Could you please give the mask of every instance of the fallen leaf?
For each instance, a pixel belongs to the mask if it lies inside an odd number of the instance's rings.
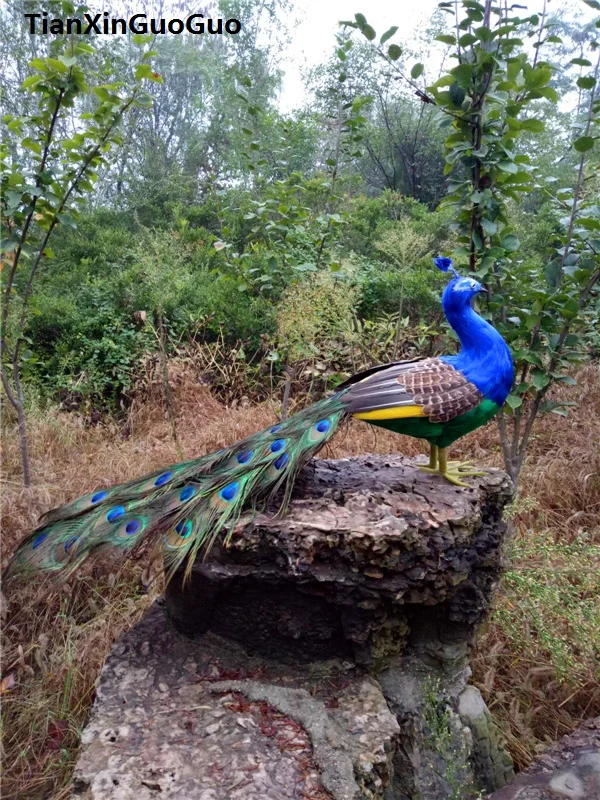
[[[16,681],[14,673],[8,673],[0,682],[0,695],[1,695],[13,689],[16,685]]]
[[[62,719],[52,722],[48,727],[47,747],[51,750],[60,750],[64,739],[68,730],[68,725],[67,721]]]

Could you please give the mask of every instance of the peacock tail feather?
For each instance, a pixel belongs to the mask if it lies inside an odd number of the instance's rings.
[[[158,541],[162,544],[166,570],[170,578],[185,562],[187,575],[197,555],[208,551],[219,536],[227,543],[242,512],[263,507],[280,488],[284,487],[283,508],[287,504],[297,471],[312,458],[332,436],[347,413],[339,393],[276,425],[259,432],[221,451],[161,469],[134,481],[93,492],[46,514],[38,528],[22,541],[5,572],[5,579],[42,571],[66,578],[91,555],[101,553],[123,559]]]

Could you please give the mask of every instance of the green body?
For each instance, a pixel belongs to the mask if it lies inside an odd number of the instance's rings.
[[[364,420],[371,424],[391,430],[395,432],[426,440],[431,444],[441,448],[445,448],[461,437],[487,423],[499,410],[499,405],[485,398],[476,408],[445,423],[435,423],[424,417],[410,417],[377,421],[373,420]]]

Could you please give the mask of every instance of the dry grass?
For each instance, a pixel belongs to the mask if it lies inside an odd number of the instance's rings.
[[[577,390],[569,389],[570,399],[580,402],[567,419],[551,415],[538,424],[522,480],[523,494],[513,510],[516,533],[511,567],[497,598],[496,611],[474,654],[475,679],[494,709],[518,764],[528,763],[541,744],[572,729],[582,717],[600,713],[600,702],[593,650],[600,638],[593,608],[598,606],[598,582],[591,572],[599,566],[592,545],[600,543],[600,372],[590,365],[579,372]],[[118,575],[101,576],[92,568],[37,604],[26,590],[11,594],[9,606],[4,609],[3,677],[15,676],[15,687],[4,694],[3,798],[66,798],[80,731],[86,721],[93,698],[95,677],[112,642],[139,617],[161,586],[154,582],[148,592],[141,565],[129,565]],[[76,416],[51,412],[30,420],[30,434],[35,487],[27,491],[20,485],[18,452],[14,430],[8,421],[3,454],[3,560],[45,510],[93,489],[121,482],[178,459],[157,387],[151,387],[132,409],[126,435],[115,424],[87,427]],[[173,364],[171,374],[181,444],[186,458],[217,450],[275,421],[276,403],[226,409],[182,368]],[[322,454],[335,457],[368,453],[402,452],[411,456],[423,451],[419,442],[356,422],[340,433]],[[501,465],[496,427],[491,425],[458,442],[452,453],[467,455],[486,465]]]

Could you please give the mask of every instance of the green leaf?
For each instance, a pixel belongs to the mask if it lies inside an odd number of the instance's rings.
[[[463,35],[459,38],[458,42],[461,47],[465,48],[477,41],[477,37],[472,34],[468,33]]]
[[[95,50],[92,46],[86,43],[78,43],[75,48],[75,53],[95,54]]]
[[[525,73],[525,84],[528,89],[535,88],[540,88],[548,84],[552,77],[552,72],[550,68],[546,66],[539,65],[534,69]]]
[[[577,79],[577,87],[584,89],[591,89],[595,86],[596,82],[596,78],[592,76],[583,76]]]
[[[57,213],[57,218],[61,223],[67,225],[75,230],[77,226],[75,218],[72,215],[63,213]]]
[[[44,80],[43,76],[39,75],[31,75],[24,80],[21,86],[21,89],[24,90],[37,85]]]
[[[581,136],[573,142],[574,149],[582,153],[588,151],[592,149],[594,145],[594,141],[593,137],[589,136]]]
[[[521,128],[524,130],[536,133],[542,133],[545,129],[545,123],[541,120],[531,118],[521,120]]]
[[[457,82],[454,82],[449,88],[449,92],[453,105],[459,108],[461,107],[466,95],[465,89],[461,88]]]
[[[592,66],[592,64],[588,59],[582,58],[575,58],[570,61],[570,65],[571,64],[588,67]]]
[[[53,69],[57,72],[63,74],[67,72],[68,70],[67,66],[58,59],[48,57],[46,60],[48,70]]]
[[[376,37],[376,32],[374,28],[366,23],[361,29],[363,34],[369,41],[373,41]]]
[[[26,148],[39,155],[42,153],[42,147],[41,143],[34,140],[29,137],[27,137],[22,140],[21,145]]]
[[[557,103],[559,98],[557,91],[552,86],[547,86],[537,90],[538,94],[554,103]]]
[[[500,161],[497,166],[500,170],[504,172],[514,174],[518,172],[518,165],[511,161]]]
[[[515,395],[511,394],[506,398],[506,403],[512,410],[519,408],[523,402],[522,398]]]
[[[560,310],[562,316],[569,320],[574,319],[578,315],[579,311],[579,304],[575,298],[569,298],[563,305]]]
[[[398,30],[398,26],[392,26],[382,35],[380,40],[380,44],[385,44]]]
[[[558,376],[554,379],[557,381],[563,383],[570,386],[575,386],[577,385],[577,381],[571,376],[567,375],[562,375],[564,376]]]
[[[152,68],[149,64],[143,63],[145,64],[140,64],[136,67],[135,74],[135,79],[138,81],[142,80],[142,79],[151,77],[152,73]]]
[[[554,288],[558,285],[561,274],[561,259],[554,259],[544,267],[544,276],[549,286]]]
[[[497,224],[485,218],[481,219],[481,225],[483,229],[487,234],[492,235],[496,234],[497,228]],[[493,258],[492,261],[493,263]]]
[[[454,45],[456,42],[455,36],[447,34],[442,34],[435,37],[435,41],[436,40],[449,45]]]
[[[22,193],[19,191],[10,190],[6,190],[3,194],[4,198],[7,203],[8,208],[11,210],[15,209],[21,204],[22,200]]]
[[[480,40],[485,43],[490,42],[494,37],[494,33],[486,26],[482,26],[476,29],[475,28],[475,33]]]
[[[531,377],[531,381],[536,389],[541,390],[550,383],[550,377],[544,372],[540,370],[536,369],[532,371]]]
[[[365,16],[361,13],[357,13],[356,12],[355,17],[356,22],[361,28],[368,23]]]
[[[29,66],[34,69],[47,71],[48,66],[45,60],[40,58],[35,58],[29,62]]]
[[[131,38],[134,44],[138,46],[141,46],[148,43],[152,41],[154,37],[153,34],[134,34]]]
[[[389,58],[393,61],[397,61],[401,57],[402,53],[402,48],[396,44],[392,44],[388,49],[388,54]]]
[[[424,70],[424,65],[421,63],[417,63],[412,67],[411,72],[411,77],[414,79],[418,79],[422,74]]]
[[[520,247],[520,241],[516,235],[512,234],[507,234],[509,235],[504,236],[500,243],[500,245],[504,250],[509,252],[513,252],[517,251]]]
[[[468,64],[461,64],[450,71],[459,85],[464,88],[468,88],[471,82],[473,73],[473,66]]]

